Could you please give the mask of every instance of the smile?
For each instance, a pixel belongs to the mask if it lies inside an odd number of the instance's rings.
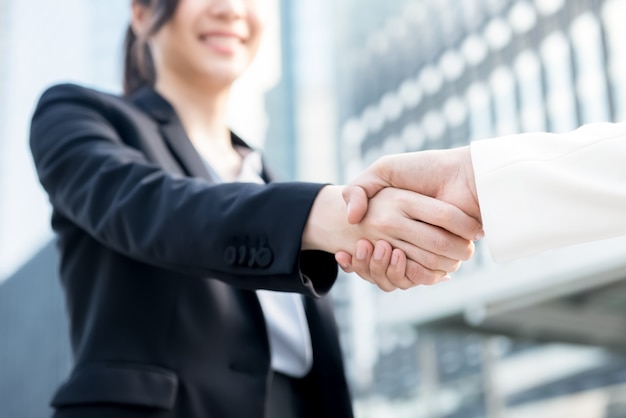
[[[227,33],[209,33],[207,34],[203,34],[199,36],[200,41],[211,49],[218,53],[228,55],[232,54],[239,47],[244,43],[243,38],[235,34]]]

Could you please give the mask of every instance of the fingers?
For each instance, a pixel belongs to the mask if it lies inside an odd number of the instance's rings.
[[[370,275],[375,284],[384,291],[389,292],[397,289],[406,290],[421,285],[433,285],[443,281],[450,281],[450,276],[445,271],[428,269],[412,260],[407,259],[403,252],[398,249],[393,249],[394,253],[399,257],[399,265],[395,266],[388,262],[391,258],[391,245],[383,241],[377,241],[374,254],[370,263]],[[379,245],[385,246],[385,251],[389,251],[389,258],[386,253],[381,259],[376,259],[376,251],[379,250]]]
[[[389,243],[383,240],[377,241],[375,246],[366,240],[360,240],[357,244],[354,258],[343,252],[335,257],[343,262],[342,268],[348,272],[353,271],[367,281],[378,286],[382,291],[389,292],[399,289],[406,290],[419,285],[431,285],[451,279],[445,271],[428,269],[412,260],[408,260],[403,251],[399,249],[393,249]],[[353,264],[348,264],[350,259]]]
[[[390,266],[393,251],[389,243],[382,241],[377,242],[376,247],[366,240],[359,240],[356,245],[355,254],[352,258],[352,264],[345,270],[351,270],[365,280],[376,285],[385,292],[390,292],[400,287],[407,288],[412,287],[410,282],[404,278],[404,266],[402,261],[403,255],[398,254],[395,260],[397,264]],[[386,274],[389,267],[392,272],[392,278],[397,282],[392,282]],[[340,258],[343,260],[347,259],[343,254]]]
[[[432,198],[403,190],[387,188],[379,192],[370,202],[370,207],[364,219],[360,225],[364,225],[364,236],[374,236],[376,240],[382,239],[389,242],[393,247],[402,249],[409,258],[432,270],[454,271],[458,260],[468,260],[473,255],[474,246],[471,241],[434,224],[436,222],[450,227],[458,232],[464,228],[453,228],[454,225],[471,225],[467,228],[480,228],[479,224],[472,218],[450,205]],[[475,230],[469,234],[475,234]]]
[[[411,218],[420,220],[426,223],[440,227],[458,236],[470,241],[479,240],[484,234],[480,222],[457,207],[453,205],[434,198],[418,194],[412,194],[411,198],[415,202],[407,208],[407,213]]]
[[[357,185],[349,185],[344,188],[342,195],[347,205],[347,217],[349,224],[356,224],[360,222],[366,214],[368,206],[368,197],[364,189]]]
[[[396,226],[389,225],[385,228],[388,238],[384,238],[395,247],[403,250],[407,257],[430,269],[452,272],[457,270],[461,261],[469,260],[473,255],[475,247],[473,242],[464,239],[436,226],[410,219],[395,220]]]
[[[352,267],[352,256],[346,252],[342,251],[339,251],[339,252],[335,254],[335,259],[337,263],[343,271],[347,273],[351,273],[355,271]]]
[[[393,245],[404,252],[408,258],[428,269],[449,272],[456,272],[459,268],[462,262],[470,259],[474,253],[475,247],[473,242],[464,240],[458,241],[459,238],[442,229],[425,224],[411,228],[415,230],[410,242],[406,241],[393,241]]]
[[[410,218],[419,220],[425,223],[439,227],[452,233],[468,241],[474,241],[482,238],[482,225],[478,221],[455,206],[437,199],[419,194],[404,191],[400,194],[396,193],[398,201],[402,208]]]
[[[408,288],[412,287],[410,282],[404,280],[404,272],[401,272],[400,277],[395,277],[395,280],[387,276],[387,270],[390,265],[393,250],[390,244],[385,241],[377,241],[374,247],[372,256],[365,260],[360,260],[361,263],[360,268],[355,268],[356,271],[367,269],[369,281],[377,285],[382,290],[386,292],[390,292],[400,288]]]
[[[388,242],[380,240],[375,243],[373,255],[369,262],[369,267],[370,275],[374,283],[380,288],[385,291],[390,291],[398,289],[396,288],[407,289],[414,285],[405,278],[406,257],[404,257],[405,262],[404,266],[398,265],[399,259],[399,253],[403,254],[401,250],[396,250],[396,265],[391,265],[392,256],[394,250]]]
[[[411,260],[407,260],[406,277],[412,282],[414,286],[421,285],[431,286],[441,282],[448,281],[452,278],[445,271],[428,269],[418,263]]]
[[[446,150],[436,150],[383,156],[369,167],[345,188],[344,199],[348,205],[348,221],[352,224],[360,222],[373,202],[367,202],[387,187],[391,187],[411,191],[438,199],[451,205],[440,204],[432,210],[428,210],[429,217],[415,216],[413,217],[443,228],[468,240],[478,240],[484,236],[481,226],[481,215],[476,190],[469,146]],[[422,207],[418,205],[414,207],[418,210]]]
[[[386,271],[387,276],[392,283],[395,283],[400,280],[405,276],[407,264],[407,260],[406,256],[404,252],[398,249],[393,249],[390,263]]]
[[[371,276],[369,265],[373,255],[374,249],[374,245],[367,240],[359,240],[356,245],[354,256],[352,260],[352,268],[359,276],[372,283],[375,283],[375,281]]]
[[[390,244],[381,240],[376,243],[374,253],[370,263],[370,273],[375,283],[384,291],[390,291],[398,289],[406,290],[421,284],[414,281],[414,280],[406,276],[408,261],[404,252],[398,249],[393,249]]]
[[[386,174],[389,164],[385,162],[386,158],[382,157],[373,164],[365,171],[344,188],[343,195],[344,200],[347,204],[348,220],[349,224],[356,224],[360,222],[366,214],[368,207],[368,199],[374,196],[381,190],[391,185],[387,179]]]

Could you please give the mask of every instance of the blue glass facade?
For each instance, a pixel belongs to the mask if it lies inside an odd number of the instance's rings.
[[[51,415],[49,403],[55,388],[67,377],[71,362],[68,327],[58,276],[57,254],[51,239],[49,223],[49,207],[42,189],[36,179],[28,147],[28,132],[29,122],[37,97],[51,84],[62,82],[77,82],[116,92],[121,91],[120,66],[122,56],[121,43],[128,16],[128,0],[61,0],[53,2],[38,0],[29,1],[3,0],[0,4],[0,94],[0,133],[2,137],[0,141],[0,417],[13,418],[47,417]]]
[[[566,132],[588,122],[625,121],[626,30],[622,22],[626,15],[626,2],[618,0],[447,0],[405,1],[389,13],[371,17],[377,11],[362,3],[346,11],[338,29],[349,33],[338,60],[342,178],[347,181],[383,154],[460,146],[477,139],[534,131]],[[567,364],[550,371],[554,376],[526,384],[494,386],[494,382],[506,382],[522,363],[535,367],[550,361],[554,343],[562,342],[557,335],[538,331],[527,341],[524,329],[509,329],[506,338],[472,329],[467,318],[433,320],[427,325],[416,325],[412,342],[388,342],[407,334],[406,325],[378,324],[379,346],[371,387],[358,393],[363,417],[384,416],[373,407],[382,403],[385,416],[455,418],[557,416],[548,414],[548,402],[572,398],[581,393],[613,393],[599,417],[622,416],[625,379],[623,354],[577,346],[562,347],[562,356],[581,356],[581,370]],[[464,266],[456,280],[463,280],[463,271],[480,276],[484,251],[478,244],[476,260]],[[359,15],[359,24],[348,19]],[[587,309],[567,305],[569,310]],[[577,342],[585,341],[584,330]],[[590,335],[585,343],[594,346]],[[358,26],[371,23],[367,29]],[[585,299],[585,292],[576,296]]]
[[[71,362],[68,327],[60,284],[56,274],[58,263],[56,249],[53,244],[48,244],[10,278],[0,285],[0,417],[15,418],[45,417],[51,415],[51,410],[48,405],[54,391],[60,382],[67,378]]]
[[[519,1],[407,2],[403,12],[372,32],[367,41],[353,44],[344,55],[352,58],[339,67],[341,91],[341,131],[346,147],[358,146],[357,155],[349,154],[344,158],[347,165],[355,159],[366,165],[389,149],[403,151],[456,146],[474,139],[540,129],[563,132],[589,122],[621,120],[624,113],[622,79],[612,69],[623,68],[623,46],[619,44],[614,11],[621,7],[619,1],[571,0],[548,7],[542,2]],[[389,106],[396,102],[396,110]]]
[[[561,132],[587,122],[626,121],[626,0],[410,0],[393,2],[349,0],[335,3],[334,15],[338,114],[339,170],[345,181],[382,154],[465,145],[471,140],[512,133],[545,130]],[[598,356],[584,357],[587,367],[541,383],[531,382],[498,392],[490,386],[492,366],[515,371],[520,358],[550,357],[550,334],[539,340],[525,340],[512,334],[505,338],[470,331],[456,319],[398,331],[388,324],[376,328],[379,339],[365,342],[378,350],[369,385],[354,385],[357,400],[383,399],[383,414],[369,408],[359,410],[359,417],[463,418],[498,417],[505,410],[521,409],[536,403],[599,390],[609,396],[604,418],[624,417],[624,392],[617,389],[626,384],[625,357],[602,350]],[[0,286],[0,417],[25,418],[48,415],[48,400],[59,381],[64,380],[71,361],[54,248],[50,243]],[[266,143],[270,161],[282,179],[296,179],[297,125],[300,88],[294,56],[306,57],[306,50],[298,44],[293,2],[282,2],[282,71],[280,84],[265,98],[270,122]],[[128,1],[64,0],[60,7],[82,13],[83,29],[94,30],[83,60],[67,51],[64,59],[78,65],[83,73],[68,73],[80,81],[112,90],[119,90],[117,66]],[[351,313],[353,289],[345,277],[336,290],[338,320],[347,335],[367,315]],[[6,66],[0,66],[0,95],[12,91],[9,80],[19,85],[57,81],[55,74],[67,74],[50,59],[45,81],[39,71],[16,78]],[[9,55],[9,38],[20,32],[13,27],[16,0],[0,2],[0,60]],[[343,340],[348,362],[367,348],[349,334]],[[0,223],[0,262],[6,256],[13,233]],[[5,101],[0,102],[0,132],[9,118]],[[0,200],[7,200],[2,187],[9,172],[0,167]],[[464,267],[480,271],[480,253],[476,262]],[[402,403],[412,405],[401,414],[394,407]],[[64,24],[58,15],[50,15],[58,27]],[[5,161],[1,155],[7,146],[0,142],[0,165]],[[375,307],[367,305],[368,315],[375,316]],[[25,137],[24,130],[6,137]],[[50,8],[41,2],[41,14]],[[553,416],[541,412],[526,416]],[[31,2],[29,7],[35,10],[39,2]],[[359,368],[350,372],[358,378]]]

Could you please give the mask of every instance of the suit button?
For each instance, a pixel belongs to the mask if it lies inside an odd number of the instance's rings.
[[[225,249],[224,254],[224,261],[229,265],[234,265],[236,261],[237,257],[237,251],[235,247],[234,246],[230,246]]]
[[[246,246],[242,245],[238,247],[238,253],[237,264],[240,265],[245,265],[247,257],[248,252],[248,248]]]
[[[257,265],[262,268],[268,267],[271,264],[273,256],[271,251],[267,248],[261,248],[256,251],[255,258]]]

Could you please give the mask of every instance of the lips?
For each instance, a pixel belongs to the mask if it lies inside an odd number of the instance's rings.
[[[232,38],[238,40],[243,43],[247,37],[235,31],[221,30],[216,30],[214,31],[210,31],[204,32],[200,34],[200,38],[203,39],[215,37],[220,38]]]
[[[200,41],[207,46],[216,52],[222,54],[226,54],[226,55],[234,53],[235,49],[245,43],[245,37],[233,32],[221,31],[210,32],[202,33],[199,37]]]

